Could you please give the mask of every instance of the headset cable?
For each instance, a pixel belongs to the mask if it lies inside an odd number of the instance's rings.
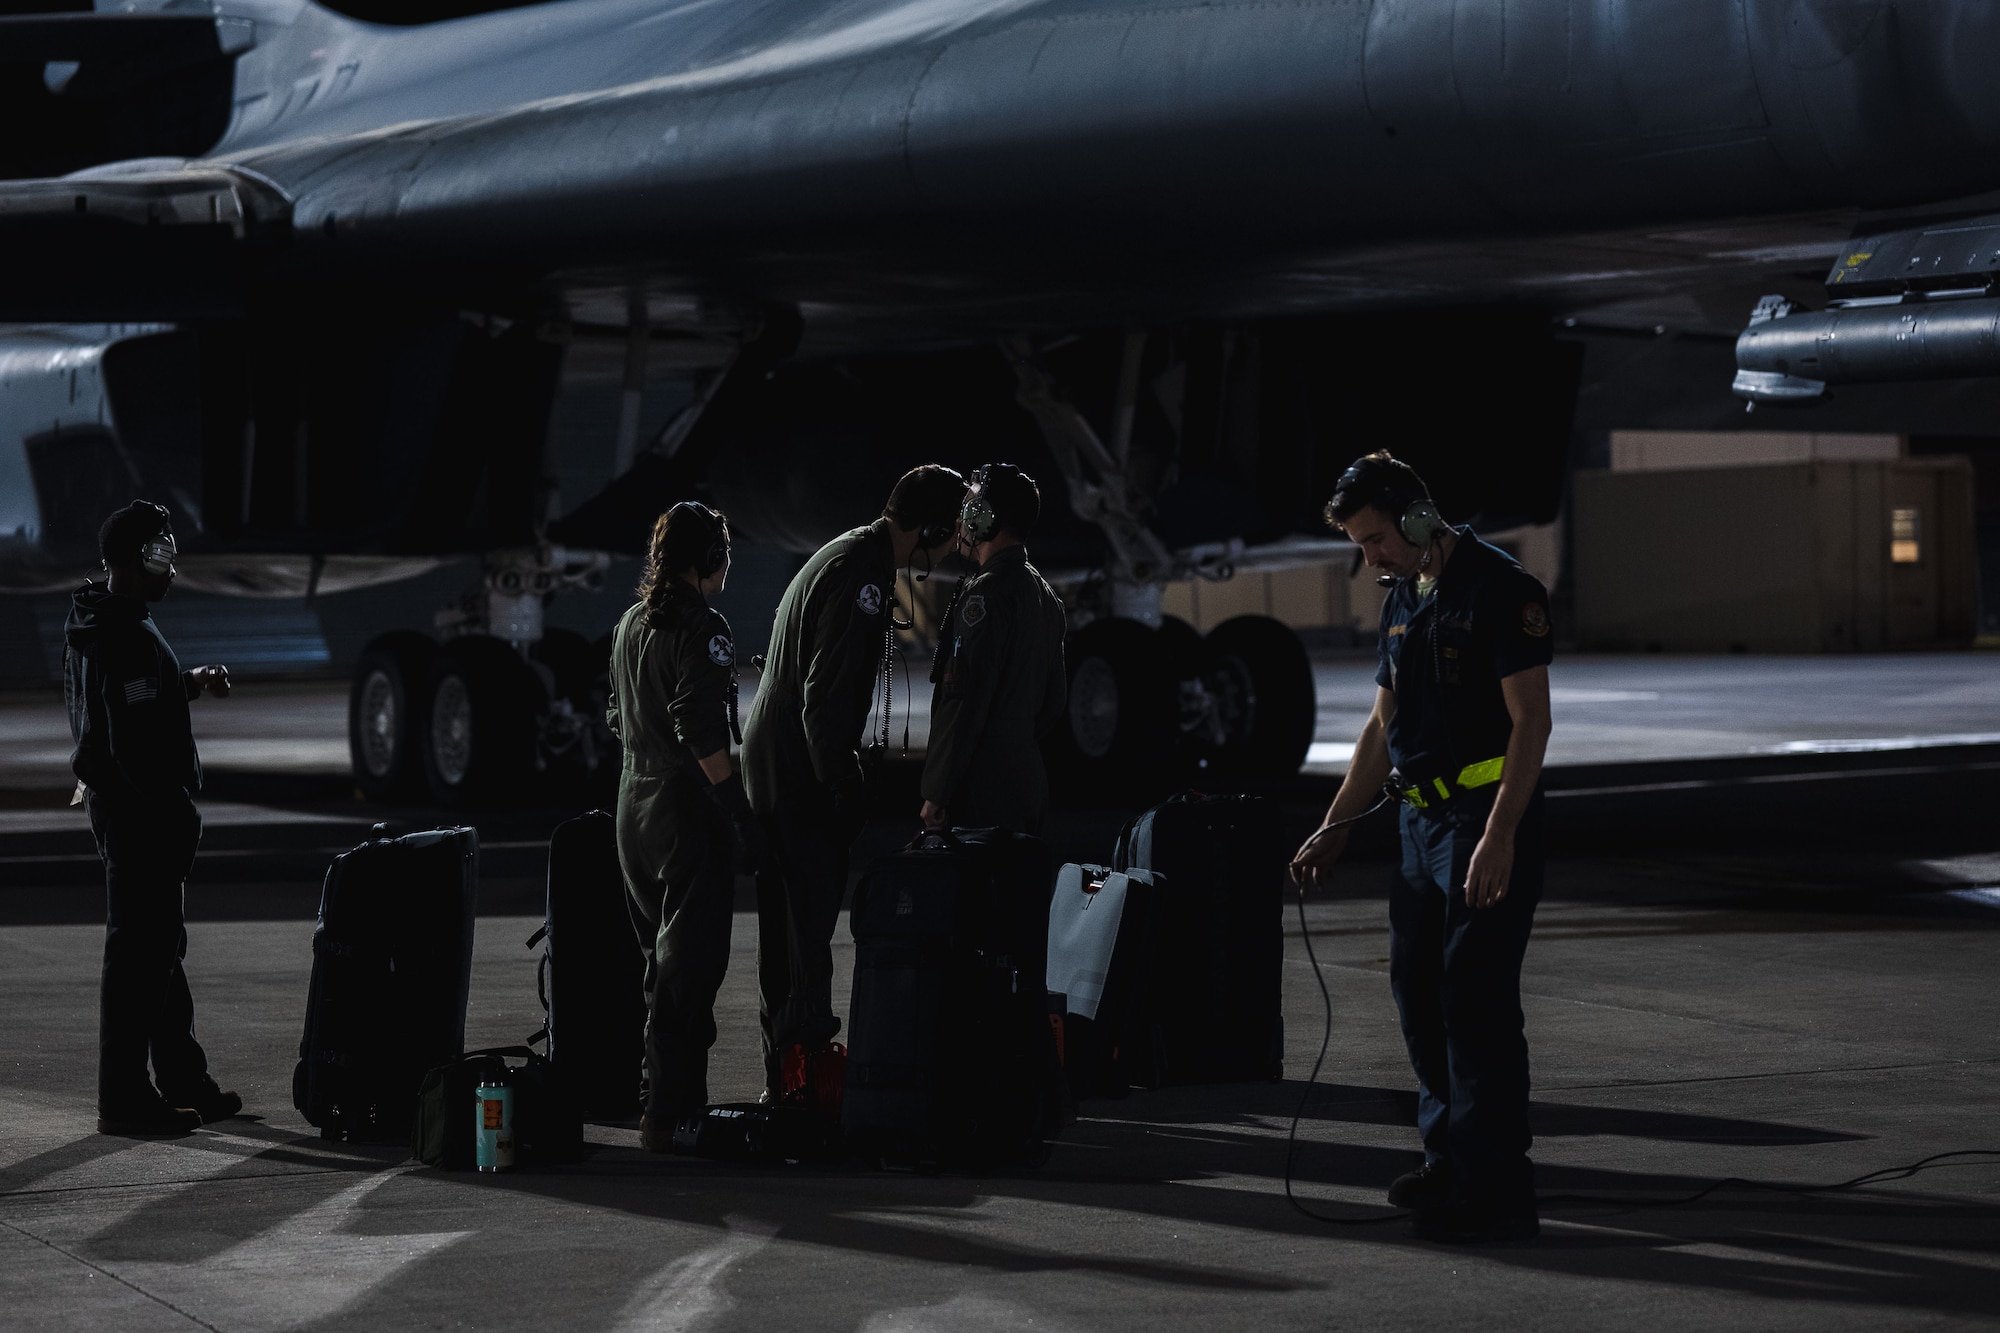
[[[1739,1177],[1720,1178],[1689,1194],[1673,1197],[1563,1193],[1537,1196],[1537,1207],[1559,1205],[1606,1207],[1629,1210],[1686,1206],[1727,1188],[1807,1195],[1836,1193],[1906,1178],[1948,1163],[1963,1165],[2000,1164],[2000,1148],[1956,1150],[1934,1154],[1909,1164],[1881,1168],[1835,1183],[1802,1185],[1760,1181]],[[1409,1210],[1396,1210],[1363,1217],[1338,1217],[1314,1211],[1294,1192],[1294,1169],[1299,1127],[1330,1047],[1333,1019],[1331,993],[1315,951],[1305,910],[1305,886],[1300,883],[1296,903],[1302,938],[1323,1001],[1324,1023],[1321,1045],[1291,1122],[1287,1143],[1284,1182],[1286,1200],[1302,1215],[1320,1223],[1344,1226],[1367,1226],[1407,1219]],[[1391,789],[1376,804],[1358,816],[1320,826],[1319,834],[1367,819],[1397,797]]]

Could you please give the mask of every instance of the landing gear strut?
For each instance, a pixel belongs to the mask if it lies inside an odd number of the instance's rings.
[[[367,646],[357,664],[350,695],[349,734],[353,773],[362,796],[373,801],[432,800],[453,808],[514,804],[541,797],[578,794],[617,772],[618,750],[603,722],[608,639],[593,644],[570,631],[544,629],[544,600],[562,587],[600,582],[609,557],[545,546],[490,554],[480,587],[437,619],[443,642],[407,630],[380,636]]]
[[[1167,549],[1145,520],[1151,498],[1142,491],[1129,432],[1144,335],[1130,337],[1115,416],[1120,428],[1108,445],[1022,345],[1010,346],[1020,404],[1034,416],[1064,475],[1073,511],[1103,531],[1108,549],[1107,579],[1071,611],[1068,724],[1057,738],[1050,768],[1057,785],[1071,800],[1145,801],[1192,781],[1267,781],[1293,776],[1307,757],[1316,722],[1316,694],[1310,660],[1295,631],[1269,616],[1240,616],[1218,625],[1205,637],[1187,623],[1161,615],[1161,589],[1169,581],[1193,578],[1230,579],[1244,548],[1240,540],[1176,552]]]

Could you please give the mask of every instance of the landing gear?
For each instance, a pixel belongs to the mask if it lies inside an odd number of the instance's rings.
[[[1159,651],[1156,631],[1135,620],[1111,616],[1088,624],[1071,637],[1065,653],[1069,679],[1066,726],[1059,729],[1053,769],[1067,799],[1142,797],[1158,782],[1162,767],[1172,756],[1175,735],[1170,728],[1174,684]]]
[[[1246,615],[1223,623],[1205,637],[1185,622],[1166,616],[1156,630],[1130,618],[1110,617],[1091,622],[1072,636],[1067,647],[1069,690],[1066,726],[1060,729],[1050,766],[1066,799],[1123,803],[1152,800],[1188,783],[1272,781],[1293,776],[1303,762],[1314,733],[1316,699],[1310,661],[1297,635],[1278,620]]]
[[[521,803],[536,776],[537,721],[548,709],[548,696],[538,675],[512,646],[486,635],[468,635],[447,642],[438,651],[431,677],[429,725],[423,730],[425,775],[433,799],[453,809]]]
[[[428,725],[431,669],[437,646],[428,637],[410,631],[381,635],[366,646],[357,663],[350,692],[349,731],[351,761],[357,787],[368,801],[386,802],[420,798],[426,793],[422,736]]]
[[[1008,344],[1019,402],[1035,419],[1063,475],[1074,514],[1098,526],[1105,540],[1105,576],[1086,591],[1084,614],[1097,613],[1068,641],[1069,724],[1058,740],[1050,769],[1071,799],[1127,801],[1153,797],[1194,781],[1271,781],[1293,776],[1308,754],[1316,718],[1314,682],[1308,656],[1294,631],[1269,616],[1243,616],[1220,624],[1204,638],[1189,624],[1161,615],[1162,587],[1179,579],[1231,579],[1245,548],[1240,538],[1170,551],[1148,521],[1165,468],[1136,446],[1133,431],[1146,337],[1128,334],[1109,438],[1102,438],[1023,341]]]
[[[1206,636],[1213,666],[1204,683],[1214,703],[1220,741],[1215,758],[1227,776],[1248,780],[1266,780],[1292,776],[1305,761],[1314,734],[1317,708],[1315,683],[1309,656],[1295,632],[1272,617],[1249,615],[1225,621]]]
[[[537,722],[537,766],[544,786],[549,790],[601,800],[613,797],[619,764],[618,745],[604,721],[608,699],[609,635],[594,642],[573,630],[549,629],[529,651],[529,659],[542,678],[550,703]]]
[[[591,641],[578,633],[544,626],[544,603],[563,586],[600,586],[609,556],[545,545],[488,553],[481,584],[436,619],[444,642],[413,632],[388,633],[370,642],[358,661],[350,692],[349,739],[354,780],[364,799],[383,802],[432,800],[456,809],[546,801],[565,803],[602,800],[617,779],[619,751],[604,722],[610,638]]]

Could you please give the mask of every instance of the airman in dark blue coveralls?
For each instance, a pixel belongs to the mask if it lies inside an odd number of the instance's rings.
[[[1293,876],[1303,884],[1323,884],[1345,845],[1347,830],[1331,826],[1364,812],[1387,781],[1401,798],[1402,859],[1391,892],[1391,983],[1419,1087],[1418,1123],[1425,1164],[1394,1182],[1388,1202],[1417,1210],[1416,1234],[1446,1242],[1529,1239],[1538,1233],[1528,1122],[1529,1066],[1519,994],[1522,961],[1543,882],[1541,770],[1550,728],[1548,677],[1552,648],[1546,589],[1505,553],[1441,519],[1414,471],[1383,452],[1361,459],[1343,476],[1326,510],[1373,566],[1394,579],[1382,612],[1376,703],[1326,821],[1294,857]]]

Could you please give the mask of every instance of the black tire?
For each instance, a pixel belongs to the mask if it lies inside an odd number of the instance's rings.
[[[1225,738],[1220,757],[1222,770],[1230,777],[1245,780],[1275,780],[1295,776],[1310,750],[1316,722],[1316,690],[1309,656],[1295,632],[1274,618],[1253,615],[1234,618],[1214,628],[1207,637],[1216,664],[1212,684],[1221,713]]]
[[[588,703],[594,686],[598,684],[608,662],[608,645],[602,659],[597,655],[591,642],[578,632],[560,628],[551,628],[531,647],[530,656],[550,669],[554,679],[554,692],[557,696],[570,699],[580,707]]]
[[[372,639],[357,660],[351,683],[348,722],[351,764],[356,786],[366,800],[378,802],[421,800],[427,793],[422,737],[428,728],[431,670],[438,646],[427,635],[401,630]]]
[[[615,803],[622,764],[622,744],[604,721],[610,694],[610,667],[613,636],[607,633],[592,641],[590,646],[595,672],[590,697],[590,721],[593,725],[592,737],[597,748],[596,765],[589,779],[587,789],[593,803],[609,806]],[[747,714],[748,700],[743,705]]]
[[[1156,633],[1156,650],[1169,680],[1175,726],[1171,786],[1182,787],[1217,775],[1223,738],[1211,687],[1215,669],[1215,654],[1205,638],[1190,623],[1171,616],[1165,617]]]
[[[1177,737],[1175,687],[1162,659],[1157,633],[1135,619],[1109,618],[1092,622],[1071,636],[1065,652],[1069,684],[1068,704],[1049,750],[1052,786],[1070,803],[1121,802],[1146,796],[1173,783],[1172,759]]]
[[[478,634],[449,641],[439,649],[430,678],[431,716],[423,734],[426,777],[434,800],[455,809],[518,805],[534,793],[538,721],[548,702],[539,676],[509,644]]]

